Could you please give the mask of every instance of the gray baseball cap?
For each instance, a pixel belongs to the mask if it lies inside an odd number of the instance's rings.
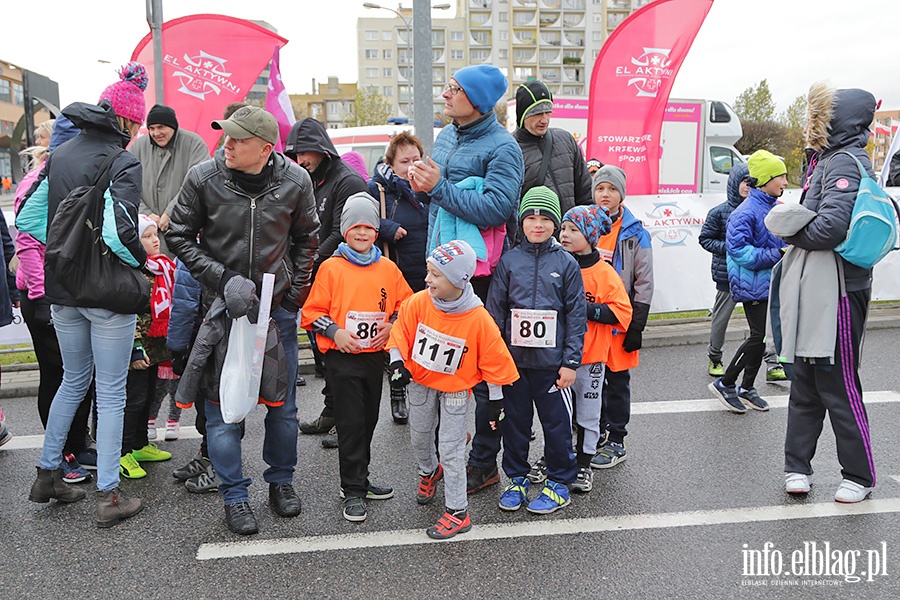
[[[211,123],[211,127],[216,130],[222,130],[233,139],[244,139],[252,137],[257,137],[271,144],[276,144],[279,137],[279,128],[274,116],[261,108],[253,106],[246,106],[236,110],[228,120],[216,120]]]

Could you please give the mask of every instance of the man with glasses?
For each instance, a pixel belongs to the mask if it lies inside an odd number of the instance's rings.
[[[515,234],[517,209],[524,172],[522,152],[513,137],[498,121],[493,109],[507,90],[507,79],[497,67],[483,64],[463,68],[456,72],[442,94],[445,103],[444,112],[454,122],[442,130],[435,142],[433,156],[414,163],[410,170],[410,181],[414,191],[428,193],[431,201],[429,219],[429,250],[449,240],[439,239],[442,232],[452,230],[457,235],[466,228],[440,226],[460,221],[477,226],[480,235],[473,240],[465,239],[479,252],[475,275],[471,281],[475,292],[483,301],[486,297],[494,268]],[[476,431],[467,467],[467,491],[471,493],[499,482],[496,458],[500,447],[500,436],[496,421],[500,402],[490,402],[486,385],[481,383],[473,389],[476,401]],[[433,235],[437,223],[437,236]]]

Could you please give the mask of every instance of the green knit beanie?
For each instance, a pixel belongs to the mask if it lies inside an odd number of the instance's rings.
[[[545,186],[538,186],[532,188],[527,191],[521,201],[519,211],[519,217],[518,219],[520,226],[525,217],[532,215],[538,215],[550,218],[553,222],[556,229],[560,229],[561,211],[559,200],[557,194],[552,190]]]

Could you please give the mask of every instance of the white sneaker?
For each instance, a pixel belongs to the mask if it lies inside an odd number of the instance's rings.
[[[166,420],[165,438],[163,438],[167,441],[173,441],[178,439],[180,434],[180,422],[173,420]]]
[[[157,439],[156,419],[149,419],[147,426],[147,436],[149,441],[153,441]]]
[[[810,492],[810,481],[807,475],[799,473],[785,473],[785,489],[788,494],[806,494]]]
[[[866,499],[872,491],[872,487],[865,487],[855,482],[845,479],[843,479],[835,494],[835,501],[842,503],[854,503],[862,501]]]

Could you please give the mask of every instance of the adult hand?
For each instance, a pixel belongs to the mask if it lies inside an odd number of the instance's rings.
[[[161,231],[167,231],[169,225],[170,219],[169,215],[167,213],[163,213],[159,218],[158,225],[158,229]]]
[[[576,377],[576,371],[567,367],[560,367],[558,373],[559,377],[556,382],[557,388],[561,390],[569,388],[575,381]]]
[[[408,232],[407,231],[406,229],[402,227],[398,227],[398,228],[395,234],[394,239],[395,241],[401,239],[406,236]]]
[[[421,192],[430,193],[440,180],[441,177],[440,168],[430,157],[425,157],[425,160],[415,161],[409,170],[411,187],[416,192]]]
[[[223,289],[223,296],[229,317],[236,319],[246,315],[259,306],[259,300],[256,294],[256,286],[252,281],[240,275],[236,275],[227,281]]]
[[[151,213],[147,215],[150,219],[154,221],[155,224],[159,227],[160,220],[160,216],[154,213]]]
[[[334,337],[334,341],[338,348],[343,353],[357,353],[362,349],[358,341],[360,338],[351,332],[345,329],[338,329]]]
[[[402,360],[398,360],[392,362],[389,366],[389,384],[392,389],[400,389],[405,387],[411,382],[411,373],[405,366]]]
[[[371,347],[376,348],[382,347],[387,343],[392,327],[392,323],[388,322],[378,323],[377,328],[377,334],[371,338]]]
[[[149,360],[143,359],[131,362],[131,368],[135,370],[146,370],[150,365]]]
[[[8,269],[11,274],[16,275],[20,262],[17,254],[10,259],[8,266]],[[394,239],[399,239],[398,237]],[[405,229],[404,234],[405,236]]]

